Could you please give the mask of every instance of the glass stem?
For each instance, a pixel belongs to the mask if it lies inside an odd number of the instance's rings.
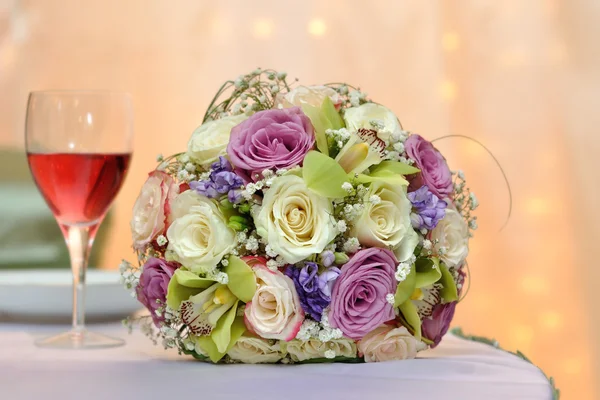
[[[84,333],[85,329],[85,294],[86,272],[90,252],[98,224],[82,226],[71,225],[63,227],[65,238],[70,255],[71,267],[73,278],[73,300],[72,323],[72,330],[74,334]]]

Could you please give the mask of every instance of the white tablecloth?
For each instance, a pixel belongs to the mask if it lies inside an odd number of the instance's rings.
[[[35,348],[33,339],[43,333],[55,333],[57,327],[11,324],[0,324],[0,400],[47,399],[143,399],[195,399],[199,400],[220,399],[283,399],[287,400],[302,399],[361,399],[411,399],[418,400],[441,399],[451,400],[486,399],[551,399],[551,389],[540,370],[517,357],[483,344],[470,342],[451,335],[447,336],[439,347],[419,354],[419,359],[396,362],[361,364],[260,365],[212,365],[198,362],[172,352],[166,352],[138,333],[129,334],[119,325],[92,325],[92,330],[127,339],[124,347],[101,350],[56,350]]]

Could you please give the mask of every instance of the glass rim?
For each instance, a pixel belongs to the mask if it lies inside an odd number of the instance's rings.
[[[130,92],[99,89],[48,89],[46,90],[35,90],[29,92],[29,96],[36,95],[71,95],[75,94],[84,95],[88,94],[115,95],[123,95],[131,97]]]

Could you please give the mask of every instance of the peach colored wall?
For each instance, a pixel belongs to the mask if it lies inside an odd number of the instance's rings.
[[[0,0],[0,146],[22,146],[23,122],[27,93],[32,90],[54,88],[88,88],[122,90],[133,93],[136,116],[136,147],[130,176],[115,205],[116,219],[102,267],[114,269],[122,257],[133,259],[129,244],[128,221],[132,204],[147,171],[153,167],[155,155],[181,151],[221,82],[260,66],[283,70],[307,83],[346,81],[361,85],[374,99],[393,108],[406,127],[433,139],[451,133],[469,135],[485,143],[501,162],[511,182],[514,198],[513,216],[507,228],[498,233],[507,209],[507,196],[499,173],[483,150],[463,140],[447,140],[439,143],[455,169],[462,167],[481,202],[480,227],[471,248],[472,289],[460,308],[455,322],[469,332],[495,337],[509,349],[520,349],[555,378],[567,398],[592,399],[598,395],[591,378],[600,375],[598,337],[600,318],[595,283],[600,281],[595,238],[599,238],[598,179],[600,67],[597,39],[600,34],[600,6],[594,0],[561,1],[557,0],[369,1],[249,1],[47,0]]]

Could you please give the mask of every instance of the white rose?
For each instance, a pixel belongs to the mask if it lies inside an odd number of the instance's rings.
[[[374,181],[370,186],[362,213],[353,223],[350,235],[357,237],[360,243],[369,247],[380,247],[392,249],[399,261],[404,261],[410,257],[418,243],[418,236],[412,226],[410,218],[411,204],[405,192],[405,188],[399,185],[392,185],[382,181]],[[378,196],[380,200],[376,203],[371,200],[372,196]]]
[[[256,258],[248,263],[253,267],[257,281],[257,289],[251,301],[245,306],[245,320],[248,327],[262,338],[271,339],[292,340],[299,331],[304,319],[304,312],[292,280],[277,270],[272,272],[264,265],[265,259]]]
[[[336,236],[336,228],[332,218],[333,210],[331,202],[326,198],[318,195],[307,188],[302,178],[294,175],[286,175],[276,178],[264,197],[262,205],[255,214],[255,222],[258,233],[266,240],[273,251],[282,256],[287,263],[292,264],[300,261],[314,254],[321,253],[324,249]]]
[[[353,340],[343,338],[341,339],[335,339],[327,342],[323,342],[317,339],[310,339],[306,341],[294,340],[284,344],[284,348],[294,361],[303,361],[318,358],[331,358],[340,357],[355,358],[357,355],[357,347]]]
[[[210,273],[221,259],[234,248],[236,241],[236,232],[228,227],[226,219],[214,201],[191,190],[189,190],[178,195],[173,202],[171,217],[173,221],[167,231],[167,237],[169,241],[168,250],[174,251],[175,259],[192,271],[198,273]]]
[[[339,104],[341,100],[339,94],[332,88],[324,86],[299,86],[282,96],[278,96],[277,100],[277,104],[281,104],[283,107],[288,108],[296,106],[300,107],[304,105],[308,105],[320,108],[326,97],[329,97],[334,105]]]
[[[263,339],[242,336],[227,353],[232,360],[250,364],[265,363],[275,363],[281,359],[282,355],[279,350],[280,348],[279,342],[271,346],[268,341]]]
[[[133,245],[135,249],[142,250],[147,244],[156,239],[156,237],[164,232],[166,225],[166,211],[175,197],[179,192],[179,187],[171,176],[164,172],[155,170],[150,173],[148,178],[144,184],[136,201],[133,208],[133,214],[130,225],[132,235]]]
[[[215,120],[206,122],[197,128],[193,133],[188,143],[188,150],[187,154],[194,160],[202,164],[210,163],[216,160],[220,155],[224,155],[227,146],[229,142],[230,134],[232,128],[248,118],[244,113],[239,115],[230,116]]]
[[[374,362],[411,359],[415,358],[418,351],[424,350],[427,346],[410,334],[410,332],[404,327],[395,328],[394,326],[382,325],[369,333],[358,342],[358,349],[360,353],[364,355],[365,362]]]
[[[366,103],[357,107],[352,107],[345,110],[344,117],[347,129],[353,131],[358,131],[359,128],[372,129],[371,121],[376,120],[384,125],[384,128],[378,132],[379,138],[388,142],[391,134],[398,134],[403,130],[396,115],[387,108],[381,105],[373,103]]]
[[[469,250],[468,247],[469,234],[467,224],[461,215],[455,209],[447,208],[445,211],[445,217],[441,220],[431,232],[431,236],[430,240],[435,244],[434,248],[439,255],[441,260],[449,267],[458,266],[466,259]]]

